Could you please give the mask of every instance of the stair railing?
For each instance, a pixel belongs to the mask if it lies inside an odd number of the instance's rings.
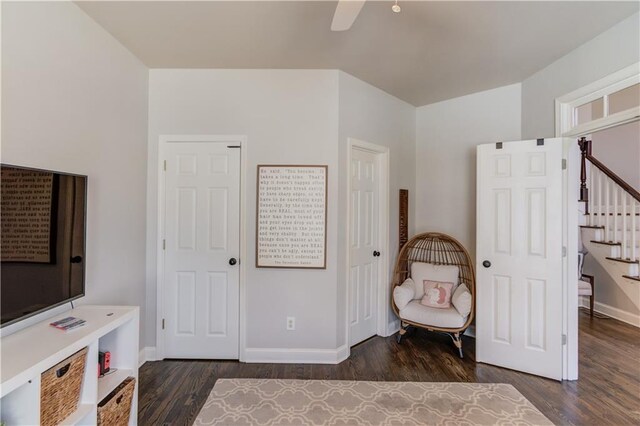
[[[637,236],[640,223],[640,193],[617,175],[592,155],[592,142],[583,137],[578,142],[580,147],[582,160],[580,178],[580,201],[585,201],[585,213],[588,217],[589,226],[604,227],[604,241],[621,244],[620,258],[631,261],[636,261],[640,260],[637,247],[638,243]]]

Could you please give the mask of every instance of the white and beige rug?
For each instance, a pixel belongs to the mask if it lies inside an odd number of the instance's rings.
[[[391,425],[395,426],[424,425],[548,425],[553,424],[512,386],[505,384],[406,382],[328,381],[316,380],[234,379],[219,379],[195,421],[194,425]]]

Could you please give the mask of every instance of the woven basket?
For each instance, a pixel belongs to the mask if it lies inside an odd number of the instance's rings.
[[[46,426],[58,425],[71,414],[76,411],[78,406],[86,361],[87,349],[86,347],[68,358],[41,374],[41,396],[40,413],[41,425]]]
[[[115,389],[98,404],[98,425],[111,426],[128,426],[132,400],[135,387],[135,379],[132,377],[128,377]]]

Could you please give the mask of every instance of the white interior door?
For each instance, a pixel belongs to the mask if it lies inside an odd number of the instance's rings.
[[[351,177],[350,200],[350,260],[349,293],[349,321],[350,327],[349,338],[351,346],[356,344],[376,334],[377,321],[376,308],[378,282],[379,236],[380,168],[377,154],[355,148],[351,152],[351,160],[350,169]]]
[[[479,145],[477,152],[477,265],[476,344],[478,361],[560,380],[562,376],[562,281],[563,277],[562,220],[562,138],[503,143],[500,149],[497,144]]]
[[[207,142],[167,142],[164,147],[166,163],[165,178],[165,227],[163,296],[164,302],[164,357],[174,358],[237,359],[239,351],[239,269],[237,261],[239,251],[240,152],[239,148],[229,148],[227,143]]]

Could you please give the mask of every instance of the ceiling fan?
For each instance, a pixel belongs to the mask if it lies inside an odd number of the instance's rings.
[[[361,10],[366,0],[339,0],[336,8],[331,26],[331,31],[343,31],[347,30],[352,26]],[[398,4],[398,0],[395,0],[395,4],[391,8],[393,12],[398,13],[402,10]]]
[[[351,27],[361,10],[366,0],[339,0],[336,8],[331,26],[331,31],[343,31],[347,30]]]

